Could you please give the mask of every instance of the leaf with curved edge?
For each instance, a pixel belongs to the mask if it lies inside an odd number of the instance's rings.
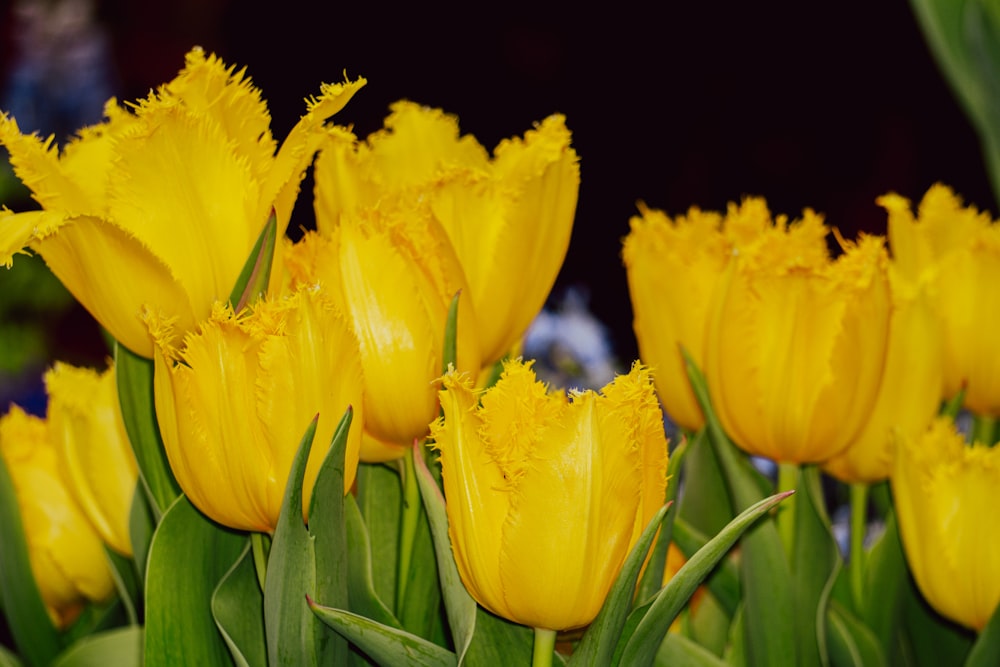
[[[619,641],[633,600],[638,578],[653,540],[670,506],[665,504],[657,512],[645,528],[626,559],[597,616],[588,629],[579,645],[575,649],[569,664],[580,665],[609,664]]]
[[[657,652],[654,664],[658,667],[727,667],[727,663],[717,656],[695,642],[680,634],[672,633],[664,639]]]
[[[631,666],[652,664],[659,646],[677,615],[701,582],[749,527],[769,510],[795,491],[787,491],[762,500],[740,514],[687,561],[677,573],[660,592],[646,610],[635,610],[643,614],[633,633],[627,640],[619,664]]]
[[[0,455],[0,596],[3,600],[2,606],[7,612],[6,619],[16,647],[27,663],[34,665],[44,665],[50,663],[62,646],[62,640],[49,617],[31,570],[26,540],[23,530],[23,525],[11,477],[4,459]]]
[[[356,501],[353,495],[348,494],[345,498],[346,541],[348,557],[348,587],[349,607],[361,615],[401,630],[402,626],[376,592],[372,576],[372,557],[368,533]]]
[[[902,597],[903,588],[908,585],[909,576],[903,553],[894,512],[890,511],[885,520],[885,529],[868,553],[865,568],[865,586],[864,607],[861,611],[862,620],[872,630],[879,641],[884,655],[891,657],[898,638],[897,634],[901,623]]]
[[[51,667],[140,667],[143,663],[143,630],[141,626],[133,625],[91,635],[75,643],[57,658]]]
[[[139,618],[138,614],[141,585],[137,578],[137,574],[132,560],[117,553],[106,545],[103,546],[108,560],[108,564],[118,597],[124,609],[128,624],[133,625],[139,624]]]
[[[673,526],[677,511],[676,501],[679,487],[681,466],[686,457],[688,446],[685,438],[674,450],[670,455],[667,473],[668,486],[665,495],[664,502],[669,508],[661,523],[659,532],[654,546],[648,558],[634,598],[640,601],[645,601],[654,595],[662,586],[670,542],[672,541]]]
[[[731,616],[735,613],[740,601],[740,585],[738,569],[732,562],[724,560],[717,567],[715,571],[707,579],[706,584],[727,615]],[[674,541],[685,557],[689,558],[706,544],[709,540],[706,536],[695,530],[679,517],[674,522]]]
[[[341,634],[381,665],[405,665],[427,667],[455,667],[458,659],[454,653],[438,645],[410,633],[380,624],[372,620],[347,611],[321,606],[309,599],[308,603],[314,614],[326,624]]]
[[[363,519],[362,524],[370,544],[366,558],[370,568],[373,589],[379,599],[388,603],[390,610],[394,610],[401,526],[402,491],[399,473],[387,464],[369,464],[361,463],[358,468],[357,483],[357,506]],[[378,618],[371,614],[365,613],[372,618]]]
[[[236,664],[240,667],[267,667],[267,655],[264,636],[263,609],[263,596],[258,583],[250,542],[248,538],[243,552],[230,570],[222,578],[212,594],[211,601],[212,616]]]
[[[230,295],[230,303],[233,307],[234,312],[238,313],[251,303],[265,294],[269,282],[271,269],[273,261],[277,235],[276,213],[272,207],[271,213],[245,263]]]
[[[137,480],[131,503],[129,517],[129,537],[133,552],[132,559],[141,589],[144,585],[149,548],[155,528],[153,512],[141,480]],[[141,608],[141,603],[137,606]]]
[[[240,555],[246,539],[244,535],[222,527],[202,515],[182,494],[165,512],[153,537],[147,569],[145,602],[146,606],[145,661],[146,667],[185,665],[212,665],[229,663],[229,653],[226,645],[215,626],[210,607],[211,596],[216,586]]]
[[[163,513],[182,492],[169,466],[156,419],[153,386],[153,361],[135,354],[117,341],[114,347],[114,363],[117,387],[124,425],[137,462],[139,475],[149,499],[154,518],[158,521]]]
[[[0,667],[23,667],[21,662],[15,654],[8,650],[2,645],[0,645]]]
[[[826,619],[830,662],[835,667],[884,667],[887,663],[877,638],[865,624],[851,614],[848,608],[832,600],[826,611]]]
[[[987,624],[979,634],[974,643],[965,663],[965,667],[990,667],[1000,664],[1000,607],[992,615]]]

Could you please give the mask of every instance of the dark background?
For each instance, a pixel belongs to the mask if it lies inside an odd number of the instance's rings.
[[[303,98],[318,92],[320,83],[364,76],[370,82],[335,119],[353,125],[361,137],[379,127],[391,101],[406,98],[459,115],[463,132],[473,133],[488,148],[555,111],[566,114],[581,161],[582,182],[573,239],[555,292],[580,284],[590,289],[592,311],[610,328],[618,357],[626,362],[636,355],[627,287],[619,252],[638,200],[676,215],[693,205],[717,210],[747,194],[766,196],[772,211],[796,215],[805,207],[815,208],[850,238],[859,230],[884,233],[885,217],[873,199],[890,189],[916,200],[936,180],[952,185],[968,202],[996,211],[975,134],[939,73],[906,1],[818,3],[786,2],[742,3],[601,3],[553,8],[542,3],[436,5],[412,2],[405,8],[369,3],[199,1],[145,2],[113,0],[97,3],[97,18],[110,34],[120,98],[133,99],[175,76],[189,47],[196,43],[247,70],[271,107],[274,133],[280,140],[304,110]],[[299,204],[291,228],[311,223],[310,206]]]

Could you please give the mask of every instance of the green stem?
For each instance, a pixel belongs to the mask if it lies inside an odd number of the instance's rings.
[[[263,533],[253,532],[250,536],[254,564],[258,581],[261,591],[265,590],[266,573],[268,561],[271,537]]]
[[[976,415],[973,420],[972,441],[981,443],[987,446],[991,447],[996,443],[995,436],[997,423],[997,419],[993,417],[982,415]]]
[[[557,634],[555,630],[549,630],[538,628],[534,628],[534,638],[532,662],[532,667],[551,667],[553,659],[555,643]]]
[[[413,457],[413,450],[408,448],[406,453],[402,460],[403,507],[402,511],[397,578],[397,612],[403,609],[406,599],[406,592],[414,546],[420,515],[421,504]]]
[[[856,611],[860,614],[864,608],[864,540],[867,529],[867,513],[869,485],[865,483],[852,483],[850,487],[850,534],[848,566],[850,573],[850,583]]]
[[[785,499],[778,511],[776,519],[778,532],[787,554],[791,556],[794,546],[796,502],[796,498],[792,496]],[[799,477],[799,465],[794,463],[780,462],[778,466],[778,493],[796,489]]]

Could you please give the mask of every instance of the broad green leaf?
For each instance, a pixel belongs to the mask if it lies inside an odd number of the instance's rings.
[[[378,622],[401,630],[402,626],[376,592],[372,577],[372,556],[368,534],[364,521],[354,496],[349,494],[345,499],[346,540],[349,563],[348,569],[349,577],[348,581],[349,607],[360,615],[373,619]]]
[[[848,608],[833,600],[828,607],[826,618],[830,663],[835,667],[884,667],[887,663],[877,638],[866,625],[855,617]]]
[[[129,624],[136,625],[140,623],[138,614],[141,592],[141,586],[132,560],[119,554],[105,545],[104,547],[115,588],[124,610]]]
[[[943,665],[960,665],[965,661],[972,647],[974,638],[971,632],[943,618],[932,609],[923,598],[911,577],[907,577],[907,584],[902,591],[902,610],[903,634],[906,644],[906,654],[917,667],[939,667]]]
[[[534,637],[532,629],[496,616],[477,605],[476,609],[475,632],[464,658],[464,664],[470,666],[510,664],[529,665],[532,655]],[[555,658],[561,657],[557,653]]]
[[[904,587],[908,586],[909,575],[903,553],[894,513],[890,512],[886,518],[884,531],[868,552],[865,571],[865,597],[861,617],[878,639],[884,655],[892,657],[900,625],[902,594]]]
[[[729,617],[735,613],[740,601],[740,585],[738,567],[728,560],[723,560],[706,580],[706,585]],[[688,559],[708,542],[709,538],[692,528],[682,518],[676,518],[674,525],[674,542]]]
[[[230,570],[225,574],[212,594],[211,601],[212,616],[232,656],[233,662],[240,667],[267,667],[263,614],[263,595],[258,582],[250,542],[248,538],[243,552]]]
[[[668,504],[660,508],[647,525],[625,560],[619,573],[611,587],[597,616],[574,651],[570,664],[575,665],[610,664],[617,646],[634,600],[637,580],[650,548],[660,526],[669,509]]]
[[[11,635],[20,655],[28,665],[48,665],[61,649],[61,638],[51,622],[32,573],[19,507],[10,475],[4,459],[0,455],[0,591]]]
[[[272,209],[271,213],[261,232],[238,277],[230,296],[230,303],[233,307],[234,312],[238,313],[266,293],[273,261],[277,235],[276,212]]]
[[[794,601],[789,563],[773,521],[762,521],[748,531],[741,544],[740,566],[743,595],[744,648],[747,665],[751,667],[766,667],[797,664]],[[706,419],[707,432],[729,489],[734,511],[753,505],[762,497],[760,476],[753,468],[746,456],[738,452],[725,433],[713,409],[704,376],[683,349],[689,379]]]
[[[1000,611],[994,611],[988,623],[978,635],[965,663],[965,667],[994,667],[1000,664]]]
[[[452,553],[448,529],[448,521],[443,494],[425,464],[419,444],[414,443],[413,454],[416,470],[416,477],[420,490],[422,501],[427,514],[434,545],[441,589],[458,663],[462,665],[475,631],[477,602],[469,595],[462,582]],[[488,642],[490,638],[484,637],[484,641]]]
[[[140,667],[143,663],[143,630],[141,626],[132,625],[92,635],[75,643],[58,657],[52,667]]]
[[[148,554],[155,527],[152,508],[150,506],[149,498],[144,489],[143,482],[138,480],[136,486],[136,490],[133,494],[129,517],[129,534],[133,552],[133,562],[140,585],[144,586]]]
[[[185,665],[220,665],[229,663],[229,652],[214,623],[210,605],[211,596],[216,586],[240,555],[246,539],[244,535],[219,526],[204,516],[183,495],[178,497],[163,515],[151,543],[147,569],[145,601],[146,605],[145,662],[147,667]]]
[[[123,420],[129,440],[136,457],[140,478],[149,497],[154,516],[157,520],[181,493],[169,465],[156,420],[153,390],[153,361],[139,356],[117,342],[114,349],[116,379]]]
[[[684,491],[678,501],[678,518],[684,520],[688,525],[704,535],[714,535],[726,525],[734,516],[729,490],[705,428],[702,428],[690,439],[682,473],[682,481],[687,480]]]
[[[658,667],[726,667],[726,663],[722,659],[698,644],[680,634],[670,633],[661,644],[657,652],[654,664]]]
[[[740,514],[702,548],[690,558],[660,592],[646,610],[637,609],[635,613],[642,615],[634,633],[628,638],[618,664],[629,666],[652,664],[659,646],[677,615],[702,581],[732,546],[759,518],[793,492],[784,492],[762,500]]]
[[[396,580],[398,565],[399,539],[401,520],[402,494],[400,475],[386,464],[360,464],[358,470],[358,485],[357,503],[363,517],[370,543],[373,586],[379,598],[395,608]]]
[[[635,597],[638,601],[645,601],[657,592],[662,586],[670,542],[672,541],[672,530],[677,511],[676,503],[680,480],[680,471],[687,452],[687,444],[684,440],[670,455],[668,466],[668,484],[664,501],[669,508],[661,523],[659,532],[641,577]]]
[[[725,652],[735,610],[731,613],[726,610],[709,590],[701,596],[696,592],[689,604],[688,621],[685,633],[694,641],[718,656],[722,656]],[[706,582],[711,581],[714,575],[710,575]],[[728,562],[724,560],[722,564]]]
[[[456,667],[457,659],[454,653],[422,638],[407,632],[380,624],[372,620],[347,611],[320,606],[310,600],[310,606],[314,614],[324,622],[360,648],[381,665],[401,665],[427,667]]]

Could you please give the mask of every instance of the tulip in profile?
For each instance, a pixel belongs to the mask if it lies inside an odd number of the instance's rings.
[[[196,48],[187,54],[185,67],[175,79],[130,108],[109,101],[104,123],[84,130],[60,153],[49,139],[23,134],[12,117],[0,116],[0,143],[8,150],[15,173],[30,188],[43,210],[18,213],[0,210],[0,262],[10,266],[14,255],[26,247],[41,254],[56,276],[113,336],[136,354],[151,358],[154,349],[139,315],[147,307],[175,320],[175,330],[180,336],[210,314],[214,300],[227,298],[273,208],[276,213],[278,235],[284,234],[302,176],[320,140],[318,130],[326,118],[340,110],[364,81],[322,86],[320,97],[308,101],[306,113],[280,146],[271,135],[268,107],[243,73]]]
[[[432,434],[440,453],[451,544],[461,579],[470,593],[483,607],[514,622],[548,631],[582,627],[594,619],[626,557],[643,529],[663,503],[666,484],[667,444],[649,370],[636,363],[628,375],[619,376],[598,393],[587,391],[573,394],[551,393],[536,379],[529,362],[507,361],[498,384],[479,395],[468,376],[453,372],[444,376],[441,400],[444,416],[433,425]]]
[[[69,492],[59,472],[58,456],[47,421],[27,414],[18,406],[12,406],[9,412],[0,419],[0,451],[12,480],[27,544],[31,570],[50,616],[57,627],[64,628],[74,620],[88,601],[105,601],[113,594],[114,588],[105,552],[100,538]],[[7,613],[17,613],[12,608]]]
[[[356,340],[343,316],[315,289],[304,289],[278,300],[263,300],[237,317],[228,306],[217,304],[210,318],[186,338],[182,349],[172,348],[170,324],[153,318],[148,323],[156,341],[154,385],[156,412],[167,456],[177,481],[191,502],[209,517],[222,524],[240,530],[267,532],[274,531],[295,452],[310,421],[318,414],[319,420],[305,475],[302,507],[308,508],[315,480],[340,418],[350,405],[355,409],[355,424],[363,424],[362,373]],[[348,436],[345,470],[345,492],[351,488],[356,472],[361,430],[353,425]]]
[[[137,479],[137,466],[122,419],[113,367],[102,373],[57,362],[45,375],[45,384],[50,399],[47,414],[51,438],[59,454],[61,468],[69,489],[106,544],[125,556],[132,556],[132,549],[129,534],[129,516]]]
[[[574,217],[580,179],[578,157],[570,145],[571,135],[561,115],[549,116],[522,137],[503,140],[491,156],[471,135],[461,136],[456,117],[406,101],[395,103],[383,129],[360,143],[347,132],[334,132],[319,153],[315,170],[317,225],[322,233],[331,234],[346,210],[378,206],[380,201],[405,193],[425,201],[448,236],[463,267],[477,319],[483,362],[489,365],[511,351],[545,303],[566,255]]]
[[[1000,449],[992,443],[967,443],[950,420],[939,417],[923,435],[915,438],[903,434],[898,440],[898,451],[894,459],[891,482],[900,532],[908,564],[916,582],[927,602],[946,618],[977,631],[982,630],[1000,602],[1000,531],[984,512],[1000,503]]]

